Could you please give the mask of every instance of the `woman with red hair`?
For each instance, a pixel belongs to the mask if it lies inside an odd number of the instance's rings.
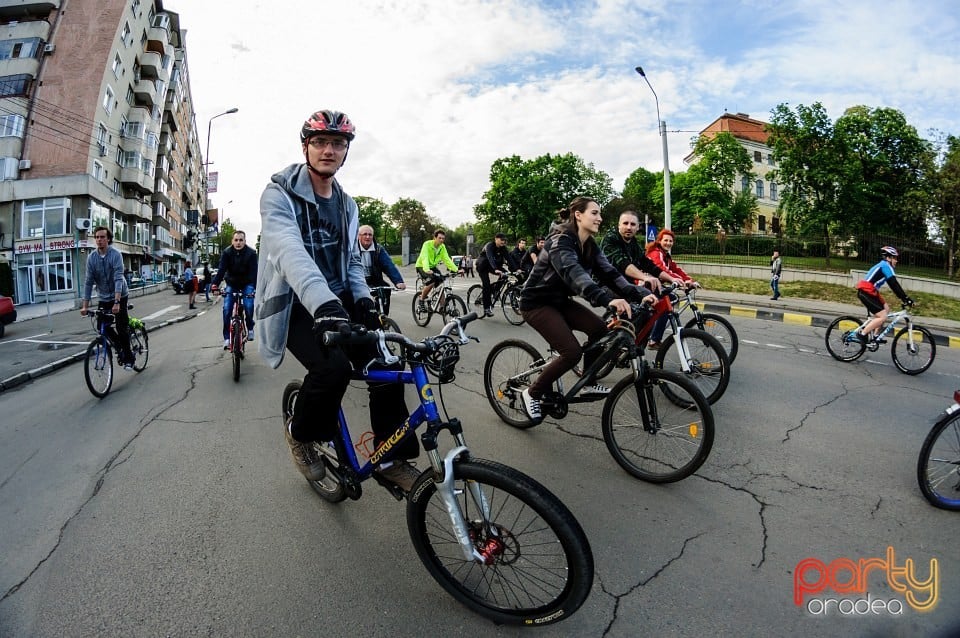
[[[682,281],[686,288],[699,287],[698,282],[694,281],[672,258],[671,251],[675,241],[675,235],[672,230],[664,228],[660,230],[655,241],[647,244],[646,255],[662,270],[666,272],[676,279]],[[658,319],[651,333],[647,348],[654,350],[659,349],[669,316],[665,314]],[[675,304],[677,299],[673,299]]]

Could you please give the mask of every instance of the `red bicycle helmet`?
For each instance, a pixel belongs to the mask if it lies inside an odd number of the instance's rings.
[[[313,113],[303,124],[300,135],[301,143],[305,143],[308,139],[322,133],[334,134],[344,137],[351,142],[355,136],[355,128],[347,115],[342,112],[324,109]]]

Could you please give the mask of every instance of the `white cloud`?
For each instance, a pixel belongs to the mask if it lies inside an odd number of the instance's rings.
[[[182,27],[188,30],[187,47],[201,146],[205,145],[208,118],[236,105],[241,111],[213,122],[210,157],[220,174],[220,192],[212,197],[236,223],[255,233],[259,227],[259,195],[273,172],[301,159],[297,136],[301,122],[316,108],[338,108],[348,113],[358,127],[358,137],[339,178],[350,194],[380,197],[390,203],[403,196],[421,200],[430,212],[452,226],[468,220],[487,187],[490,164],[502,156],[573,152],[612,175],[616,189],[637,166],[660,171],[662,159],[653,94],[633,69],[641,63],[659,96],[661,115],[668,123],[671,168],[682,171],[691,136],[727,109],[766,119],[775,105],[822,102],[834,119],[852,104],[900,108],[921,133],[934,126],[958,134],[955,110],[960,80],[957,9],[920,3],[810,2],[739,2],[600,0],[594,3],[460,0],[373,1],[285,0],[223,3],[165,0],[164,7],[180,13]]]

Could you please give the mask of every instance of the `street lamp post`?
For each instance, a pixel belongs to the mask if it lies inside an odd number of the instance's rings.
[[[664,226],[667,230],[672,228],[671,207],[670,177],[666,131],[666,122],[660,118],[659,105],[659,101],[657,95],[641,67],[637,66],[635,69],[637,73],[643,77],[654,96],[656,105],[658,124],[658,128],[662,143],[664,186]]]
[[[203,210],[205,215],[208,205],[209,192],[207,191],[209,179],[209,167],[210,163],[209,154],[212,125],[213,120],[217,118],[225,115],[237,113],[239,109],[236,106],[223,112],[213,116],[208,121],[208,131],[206,143],[206,151],[204,157],[204,195]]]

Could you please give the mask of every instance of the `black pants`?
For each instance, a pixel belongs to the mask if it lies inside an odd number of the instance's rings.
[[[541,335],[553,349],[557,351],[558,357],[545,367],[529,389],[532,398],[541,399],[544,393],[551,390],[553,383],[576,365],[583,355],[583,350],[579,341],[573,333],[574,330],[585,333],[591,343],[603,336],[606,331],[606,325],[595,312],[575,301],[570,299],[555,306],[545,306],[534,309],[521,311],[525,321]],[[584,361],[585,369],[594,361]]]
[[[120,354],[125,362],[132,362],[133,359],[130,347],[129,336],[129,328],[128,297],[122,297],[119,303],[120,310],[115,316],[114,326],[108,328],[108,332],[120,350]],[[98,309],[103,312],[111,313],[114,301],[98,301]]]
[[[489,270],[477,268],[482,287],[482,305],[485,310],[491,308],[492,304],[491,301],[495,284],[500,280],[498,279],[492,283],[489,276],[494,273]]]
[[[307,369],[295,408],[291,430],[293,438],[301,442],[333,440],[338,428],[338,414],[341,402],[348,386],[353,365],[360,369],[375,355],[375,348],[370,346],[322,348],[313,333],[313,317],[300,303],[294,303],[288,335],[287,347],[297,360]],[[404,398],[404,385],[396,383],[368,383],[370,423],[375,436],[374,444],[378,445],[388,438],[409,415]],[[419,444],[415,435],[396,448],[395,458],[413,459],[419,455]],[[354,315],[352,299],[344,299],[344,306],[355,320],[362,319]]]

